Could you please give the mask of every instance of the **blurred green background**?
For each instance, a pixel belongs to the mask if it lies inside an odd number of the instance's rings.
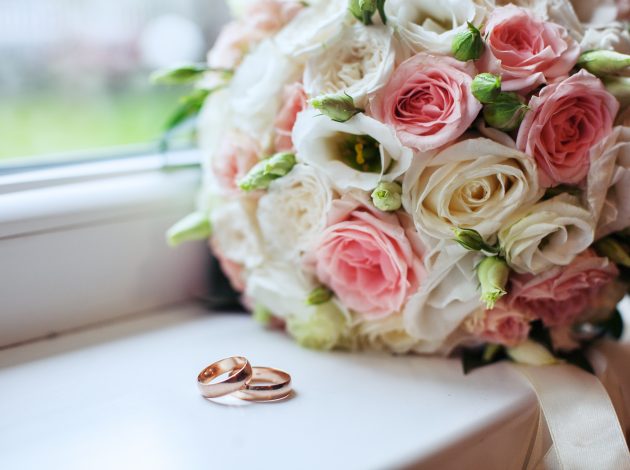
[[[0,11],[0,120],[0,166],[9,162],[36,162],[41,160],[83,158],[93,155],[115,155],[157,149],[165,121],[177,106],[178,97],[186,92],[185,88],[161,87],[152,85],[148,78],[153,70],[178,63],[202,61],[220,28],[229,19],[223,0],[2,0]]]

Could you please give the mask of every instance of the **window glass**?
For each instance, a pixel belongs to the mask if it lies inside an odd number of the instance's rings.
[[[86,157],[92,155],[119,155],[157,149],[166,120],[177,106],[178,98],[186,91],[178,88],[152,85],[148,78],[151,71],[180,62],[196,62],[204,60],[205,53],[221,26],[229,16],[223,0],[0,0],[0,144],[0,165],[11,163]]]

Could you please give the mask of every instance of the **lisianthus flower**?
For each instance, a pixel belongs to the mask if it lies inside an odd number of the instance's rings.
[[[406,209],[412,214],[417,227],[421,232],[436,239],[453,239],[453,229],[460,228],[477,230],[487,241],[492,243],[500,227],[516,211],[537,201],[542,194],[539,188],[535,165],[532,158],[523,153],[485,138],[464,140],[442,150],[425,163],[415,161],[405,176],[403,186],[403,200]]]
[[[538,96],[534,96],[529,103],[530,110],[526,115],[518,132],[517,145],[520,150],[534,157],[538,166],[541,185],[549,187],[565,184],[578,184],[587,176],[590,164],[589,151],[611,133],[615,117],[619,109],[619,103],[605,88],[600,80],[583,69],[576,74],[560,82],[545,87]]]
[[[508,5],[509,6],[495,8],[490,15],[484,28],[487,49],[477,64],[481,71],[502,75],[502,91],[529,91],[540,85],[567,76],[576,63],[580,53],[579,45],[564,28],[554,23],[538,19],[529,9]]]
[[[566,193],[554,197],[518,211],[507,220],[497,236],[508,263],[517,272],[538,275],[556,266],[565,266],[571,263],[577,255],[588,248],[594,240],[595,221],[592,214],[583,207],[579,199]]]
[[[423,51],[439,54],[450,54],[452,43],[456,35],[468,29],[467,21],[477,26],[482,24],[487,12],[479,3],[472,0],[386,0],[385,5],[385,10],[389,25],[391,25],[405,47],[412,53],[417,53]]]
[[[422,258],[422,247],[407,217],[403,214],[384,213],[376,209],[368,202],[347,195],[341,199],[333,201],[328,220],[328,226],[317,239],[305,259],[307,265],[322,283],[332,290],[343,305],[367,319],[385,317],[400,311],[409,297],[417,291],[423,281],[425,274]]]
[[[313,167],[298,163],[289,174],[272,182],[265,195],[260,198],[257,212],[257,216],[263,237],[269,252],[273,254],[276,259],[296,260],[298,255],[309,247],[315,238],[325,229],[327,216],[330,210],[333,198],[333,192],[327,179]]]
[[[400,176],[409,168],[413,155],[410,149],[402,146],[392,129],[378,121],[361,113],[342,123],[334,121],[314,110],[309,109],[299,114],[293,132],[293,139],[297,152],[297,159],[314,167],[326,174],[336,189],[343,191],[353,188],[369,191],[373,190],[381,180],[392,181]]]
[[[304,76],[304,84],[306,92],[312,97],[327,94],[345,93],[353,98],[355,104],[359,107],[365,107],[368,94],[373,93],[380,89],[385,83],[394,69],[395,53],[391,32],[383,26],[364,26],[361,22],[345,28],[342,33],[331,40],[316,54],[309,59],[306,65]]]
[[[590,249],[578,255],[569,265],[562,267],[556,267],[538,275],[516,275],[512,277],[511,282],[509,300],[512,306],[527,312],[533,316],[541,319],[546,326],[569,326],[588,308],[604,286],[610,283],[620,274],[614,263],[606,258],[599,257]]]
[[[464,63],[449,57],[443,57],[420,53],[410,58],[399,66],[383,89],[370,99],[369,114],[392,127],[403,144],[421,152],[438,148],[452,142],[463,134],[474,121],[483,107],[471,93],[471,84],[476,71],[472,63]]]

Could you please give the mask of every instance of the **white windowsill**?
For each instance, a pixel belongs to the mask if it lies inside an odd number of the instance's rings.
[[[473,462],[484,462],[486,468],[520,468],[538,414],[535,396],[513,371],[501,364],[463,377],[457,360],[365,354],[322,353],[301,349],[281,333],[264,330],[247,316],[235,314],[208,314],[200,307],[186,305],[153,315],[26,345],[0,352],[0,437],[0,468],[28,468],[99,469],[126,468],[160,470],[199,469],[380,469],[414,464],[416,468],[462,468]],[[197,391],[195,382],[198,371],[215,360],[236,354],[248,356],[254,365],[274,366],[291,372],[296,393],[290,401],[229,407],[203,400]],[[523,441],[522,449],[506,456],[500,448],[513,448],[515,439]]]

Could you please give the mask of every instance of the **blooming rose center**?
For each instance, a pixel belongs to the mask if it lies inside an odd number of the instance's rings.
[[[491,41],[495,54],[503,60],[510,62],[518,63],[528,57],[534,56],[541,52],[544,47],[541,35],[542,31],[542,25],[532,20],[528,19],[525,26],[523,25],[522,18],[506,21],[496,26],[491,33]],[[516,58],[510,53],[518,53]]]

